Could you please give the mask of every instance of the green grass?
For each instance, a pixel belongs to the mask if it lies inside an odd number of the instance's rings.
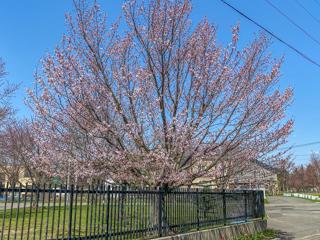
[[[106,215],[107,209],[107,204],[99,203],[99,200],[88,205],[85,203],[80,207],[79,202],[72,209],[68,206],[55,207],[51,206],[47,206],[35,208],[30,207],[30,202],[25,209],[20,205],[20,209],[14,208],[10,209],[8,205],[6,212],[0,210],[0,237],[3,234],[3,239],[7,239],[9,234],[9,239],[19,239],[23,230],[23,235],[30,235],[30,239],[46,239],[47,235],[49,239],[58,237],[60,238],[68,236],[68,226],[70,215],[72,218],[72,235],[78,237],[105,233],[107,218],[109,222],[109,232],[130,231],[136,229],[141,229],[146,226],[150,228],[155,227],[158,219],[157,205],[141,201],[132,198],[125,201],[121,212],[118,200],[109,205],[109,216]],[[165,213],[171,224],[188,223],[194,221],[197,211],[195,203],[179,202],[175,202],[174,206],[172,204]],[[216,206],[207,206],[209,210],[205,214],[201,214],[200,218],[208,218],[212,219],[221,216],[221,212],[213,211],[209,211],[212,209],[220,209]],[[180,231],[196,230],[191,226],[180,227]],[[136,238],[135,236],[129,236],[130,240]],[[1,234],[2,224],[4,224],[3,233]]]
[[[6,212],[4,224],[4,239],[10,234],[10,239],[14,239],[16,235],[20,237],[23,228],[25,234],[27,234],[30,225],[30,238],[41,239],[46,237],[48,233],[49,238],[62,237],[66,237],[69,231],[68,226],[69,220],[72,216],[72,233],[75,232],[75,235],[85,236],[91,234],[93,235],[104,232],[101,230],[106,227],[105,207],[93,205],[77,207],[70,208],[68,206],[55,209],[53,207],[25,208],[25,215],[22,210],[13,209]],[[142,221],[147,219],[147,214],[152,214],[148,211],[143,212],[146,207],[135,210],[130,209],[130,213],[128,213],[128,207],[125,207],[124,213],[122,217],[119,217],[121,214],[115,205],[110,207],[115,210],[110,212],[109,220],[113,223],[109,228],[109,231],[116,231],[118,227],[121,227],[123,231],[133,230],[129,228],[131,222],[133,228],[137,228],[142,225]],[[3,212],[0,212],[0,219],[3,220]],[[10,221],[10,214],[13,217]],[[138,217],[142,214],[142,218]],[[86,226],[90,226],[87,229]],[[70,216],[70,211],[72,215]]]
[[[116,232],[130,231],[137,229],[150,228],[151,233],[153,228],[157,226],[158,216],[158,207],[156,199],[145,199],[129,196],[124,199],[121,206],[121,199],[113,197],[109,203],[98,198],[90,199],[83,197],[81,207],[79,198],[73,202],[73,207],[65,206],[63,198],[59,208],[58,198],[54,208],[52,198],[49,207],[46,201],[43,207],[41,205],[37,208],[30,206],[30,201],[26,201],[26,207],[22,201],[19,210],[16,205],[11,209],[11,202],[8,202],[6,212],[0,209],[0,238],[7,239],[20,239],[22,234],[24,236],[29,236],[29,239],[51,239],[67,237],[69,232],[68,225],[71,216],[72,220],[72,227],[71,232],[73,237],[102,234],[106,232],[107,224],[107,218],[109,223],[109,233]],[[187,224],[195,221],[197,213],[197,201],[193,201],[178,197],[174,199],[169,198],[165,200],[167,207],[163,213],[168,221],[172,225]],[[200,198],[200,220],[220,220],[223,215],[223,209],[219,200]],[[171,233],[192,231],[196,230],[196,225],[185,225],[187,226],[169,230],[178,232]],[[227,214],[239,211],[236,200],[233,204],[227,205]],[[202,229],[209,228],[223,224],[222,220],[201,227]],[[135,239],[143,237],[136,235],[129,235],[127,239]],[[109,215],[107,215],[107,206],[109,209]],[[157,229],[154,229],[154,233],[157,234]],[[146,237],[152,237],[151,235]]]
[[[2,229],[2,224],[4,224],[4,230],[3,234],[5,239],[10,235],[10,239],[15,239],[16,235],[19,239],[23,229],[23,235],[29,234],[31,239],[46,239],[46,236],[55,238],[67,237],[68,231],[68,225],[70,217],[72,218],[72,236],[82,236],[93,235],[105,232],[107,217],[109,222],[109,232],[115,232],[120,230],[125,231],[141,228],[146,225],[151,226],[150,220],[155,220],[152,216],[156,215],[152,210],[153,208],[149,206],[141,204],[138,208],[137,204],[135,209],[129,208],[129,204],[125,204],[122,213],[120,211],[118,205],[114,204],[108,206],[111,208],[110,216],[106,216],[106,205],[92,204],[94,205],[84,205],[71,208],[67,206],[57,207],[39,207],[38,209],[29,207],[19,210],[15,208],[11,210],[7,210],[4,215],[4,211],[0,211],[0,230]],[[5,220],[3,223],[3,217]],[[0,237],[2,233],[0,232]]]
[[[311,193],[310,195],[316,196],[320,197],[320,193]]]
[[[252,235],[244,236],[238,238],[235,240],[267,240],[272,239],[276,237],[277,237],[278,233],[277,231],[270,229],[268,229],[264,231],[263,232]]]

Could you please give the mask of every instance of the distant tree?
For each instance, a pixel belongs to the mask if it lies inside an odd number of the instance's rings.
[[[305,168],[302,164],[301,166],[295,168],[290,177],[290,186],[292,190],[299,192],[305,192],[307,189],[307,184],[308,186],[306,179]]]
[[[39,164],[39,162],[35,163],[34,160],[35,155],[37,155],[37,149],[34,137],[31,131],[31,124],[26,121],[20,121],[12,120],[7,123],[0,133],[0,169],[8,178],[10,185],[18,184],[21,177],[28,177],[33,183],[38,184],[43,183],[42,177],[46,174],[42,174],[38,171],[42,166],[34,167]]]
[[[289,179],[288,186],[290,190],[307,192],[311,191],[315,191],[320,192],[320,155],[315,153],[311,153],[310,159],[309,163],[304,166],[302,164],[300,167],[296,167],[289,176]]]
[[[309,186],[309,188],[313,190],[316,189],[319,193],[320,191],[320,158],[319,154],[312,153],[310,159],[310,163],[307,165],[306,170],[306,181]]]
[[[279,189],[281,192],[286,191],[290,188],[290,175],[294,169],[295,167],[295,165],[293,161],[289,158],[285,158],[285,159],[280,160],[276,166],[277,170],[279,185]]]
[[[13,113],[13,109],[10,105],[9,100],[12,95],[17,88],[18,87],[16,84],[12,84],[8,82],[5,78],[7,74],[5,68],[5,64],[1,58],[0,59],[0,131],[1,131],[10,119]],[[8,178],[11,183],[16,182],[17,175],[12,173],[14,173],[16,169],[16,166],[12,163],[14,165],[8,165],[8,162],[4,161],[0,159],[0,174],[5,174]],[[0,137],[0,141],[1,141],[5,140]],[[11,170],[8,172],[9,168]]]
[[[75,4],[75,18],[68,16],[69,32],[63,38],[62,44],[43,60],[43,64],[36,77],[37,86],[30,92],[30,105],[37,119],[35,128],[40,148],[41,168],[45,166],[48,174],[64,177],[68,176],[74,181],[85,178],[96,178],[111,179],[119,183],[147,184],[154,186],[177,186],[191,183],[195,179],[205,176],[223,176],[224,167],[237,168],[251,160],[268,161],[272,159],[278,161],[284,157],[285,152],[278,151],[278,147],[285,143],[292,128],[292,121],[284,120],[286,109],[291,100],[292,90],[287,88],[282,94],[276,87],[280,74],[281,61],[274,60],[268,53],[268,39],[262,34],[241,50],[238,46],[239,30],[238,25],[232,29],[232,41],[225,48],[216,42],[216,27],[204,19],[193,28],[190,23],[191,1],[150,0],[150,1],[127,1],[123,6],[126,26],[122,32],[118,30],[118,24],[107,26],[105,16],[96,4],[91,7],[83,0]]]
[[[11,107],[9,103],[9,99],[17,88],[17,84],[12,84],[8,82],[5,78],[7,74],[5,70],[5,64],[1,58],[0,59],[0,127],[2,127],[4,123],[13,112]]]
[[[12,135],[16,135],[12,132],[13,128],[9,125],[5,125],[7,126],[3,127],[0,133],[0,168],[1,174],[5,175],[7,179],[9,184],[12,186],[14,186],[19,183],[19,180],[23,167],[19,158],[17,155],[16,151],[12,151],[17,149],[16,148],[14,145],[18,144],[18,143],[14,141],[18,139]]]

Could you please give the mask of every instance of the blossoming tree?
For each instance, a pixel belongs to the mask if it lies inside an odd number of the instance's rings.
[[[7,124],[11,121],[13,111],[10,105],[9,100],[12,95],[19,85],[13,84],[6,80],[5,64],[0,57],[0,151],[1,155],[0,160],[0,170],[2,177],[7,176],[7,177],[11,183],[16,181],[17,176],[16,165],[11,162],[2,154],[4,149],[2,146],[2,143],[7,141],[7,140],[3,133],[6,129]]]
[[[0,123],[0,127],[3,127],[4,123],[12,113],[12,108],[11,108],[9,103],[9,99],[17,88],[18,86],[17,84],[13,84],[6,81],[5,76],[6,76],[5,65],[4,61],[0,58]]]
[[[89,6],[84,0],[75,4],[75,17],[68,16],[69,30],[55,51],[44,58],[42,68],[36,75],[36,87],[30,91],[29,103],[36,116],[35,132],[41,151],[41,169],[50,175],[68,176],[75,181],[88,178],[102,178],[121,183],[146,184],[153,186],[175,186],[191,184],[194,180],[203,177],[220,177],[230,168],[239,170],[253,159],[264,161],[283,159],[285,153],[277,150],[285,141],[292,128],[292,120],[285,120],[285,111],[291,100],[292,92],[290,88],[280,92],[276,87],[280,75],[279,71],[282,60],[274,60],[268,53],[268,39],[262,34],[241,50],[238,46],[239,27],[232,28],[232,41],[225,47],[216,42],[216,28],[205,19],[195,26],[191,25],[190,19],[191,5],[189,0],[151,0],[147,1],[128,1],[122,6],[126,25],[119,30],[119,23],[108,25],[104,14],[97,5]]]
[[[27,120],[19,121],[14,119],[10,119],[0,131],[0,168],[1,174],[6,175],[10,186],[21,183],[20,179],[26,176],[35,184],[40,185],[41,183],[41,175],[37,174],[37,169],[40,169],[38,164],[37,168],[33,161],[33,156],[37,154],[37,148],[34,143],[31,125]]]

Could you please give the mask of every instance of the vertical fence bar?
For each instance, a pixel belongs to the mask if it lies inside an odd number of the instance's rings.
[[[178,215],[177,200],[179,195],[178,194],[178,189],[175,190],[174,199],[174,224],[177,225],[178,221],[177,223]],[[175,226],[175,230],[177,227],[178,226]]]
[[[48,197],[47,212],[46,224],[45,239],[48,239],[48,233],[49,225],[50,211],[50,207],[51,195],[52,187],[50,184],[49,187],[48,192],[49,190]],[[44,211],[44,207],[43,205],[43,209]]]
[[[163,205],[162,201],[163,197],[163,193],[162,188],[159,188],[158,191],[158,233],[159,237],[162,237],[162,211]]]
[[[245,212],[245,222],[247,222],[248,214],[247,199],[247,195],[248,193],[245,189],[244,191],[244,198]]]
[[[121,208],[120,204],[122,203],[120,203],[121,199],[120,201],[121,195],[120,197],[121,192],[121,188],[119,187],[115,187],[116,192],[115,195],[115,201],[116,207],[115,207],[117,211],[116,215],[115,215],[117,220],[115,222],[116,226],[114,227],[116,227],[116,231],[117,237],[116,239],[119,239],[120,233],[119,235],[121,222],[120,213],[120,206]]]
[[[27,183],[25,188],[25,192],[23,193],[25,193],[24,197],[23,210],[23,215],[21,229],[21,236],[20,234],[21,240],[22,240],[24,236],[23,234],[24,230],[25,217],[26,207],[26,203],[27,197],[26,199],[27,195],[28,183]]]
[[[196,203],[197,211],[196,209],[197,224],[197,231],[201,230],[200,229],[200,217],[199,215],[200,211],[199,206],[200,208],[199,203],[199,190],[197,187],[196,192]]]
[[[112,228],[112,232],[113,234],[117,232],[116,226],[117,218],[117,205],[118,207],[116,199],[117,193],[116,194],[117,188],[118,187],[114,186],[112,188],[112,204],[111,204],[113,212],[112,210],[112,218],[110,219],[113,219],[113,223],[111,227]]]
[[[94,198],[94,219],[93,232],[94,237],[96,234],[96,230],[97,214],[97,207],[98,191],[99,185],[98,183],[95,187]]]
[[[63,214],[62,233],[62,237],[64,240],[65,233],[66,217],[67,204],[68,192],[68,187],[66,184],[64,191],[65,189],[64,194],[64,206],[63,210],[64,208]]]
[[[117,190],[119,190],[118,201],[118,217],[120,222],[119,224],[118,231],[116,231],[120,234],[118,235],[121,240],[122,237],[123,228],[124,216],[124,198],[129,198],[130,200],[130,194],[128,194],[128,196],[125,195],[126,191],[126,186],[122,186],[122,187]],[[129,207],[129,213],[131,209],[131,208],[130,204]]]
[[[222,190],[223,204],[223,218],[224,226],[228,225],[227,224],[227,213],[226,208],[227,210],[226,203],[226,194],[225,189]]]
[[[104,226],[105,222],[104,224],[105,216],[105,205],[106,201],[105,197],[106,193],[105,185],[101,185],[101,190],[102,188],[101,194],[101,198],[102,198],[101,202],[102,206],[101,213],[101,236],[104,237],[105,235],[105,231],[106,233]]]
[[[45,196],[46,192],[45,191],[46,187],[44,183],[43,188],[43,190],[40,190],[40,193],[42,193],[41,209],[41,211],[40,228],[39,237],[41,240],[42,236],[43,220],[44,214],[44,206]]]
[[[6,216],[7,201],[8,195],[8,183],[6,186],[6,189],[4,188],[5,197],[4,202],[4,208],[2,222],[2,228],[1,235],[1,239],[3,239],[4,231]]]
[[[54,187],[53,198],[53,203],[52,216],[51,231],[51,239],[53,239],[54,229],[55,218],[56,198],[57,189],[57,185],[55,183]]]
[[[144,193],[145,189],[143,188],[141,189],[140,190],[140,194],[141,192],[140,199],[140,207],[141,205],[140,210],[141,211],[140,214],[141,218],[140,229],[145,229],[145,212]],[[145,231],[141,231],[139,237],[142,238],[142,235],[143,237]]]
[[[148,209],[148,216],[149,220],[148,227],[149,234],[151,231],[153,235],[155,230],[154,228],[154,224],[155,226],[153,219],[154,221],[154,217],[152,216],[152,212],[156,209],[154,209],[155,203],[154,199],[156,192],[154,191],[152,195],[151,192],[154,189],[152,188],[148,188],[148,189],[150,192],[146,197],[148,202],[148,204],[150,207]],[[153,203],[154,205],[152,205]],[[155,216],[155,213],[154,214]]]
[[[58,213],[58,219],[57,226],[56,239],[58,239],[59,238],[60,226],[61,209],[62,197],[62,185],[60,184],[59,194],[59,198]]]
[[[134,209],[133,214],[134,212],[133,216],[134,222],[134,237],[137,238],[138,236],[138,230],[137,232],[138,227],[137,227],[140,221],[140,220],[141,219],[137,218],[139,209],[139,190],[137,189],[135,189],[134,200]]]
[[[104,193],[103,185],[100,182],[99,186],[100,190],[99,188],[99,199],[98,206],[99,204],[98,211],[98,233],[100,236],[102,228],[101,225],[103,224],[101,215],[103,212],[102,208],[101,210],[102,201],[102,197]]]
[[[36,207],[34,226],[33,239],[35,240],[36,238],[36,236],[37,222],[39,207],[39,201],[40,195],[39,190],[40,192],[39,186],[36,185]]]
[[[141,189],[139,189],[139,211],[140,215],[139,228],[140,230],[144,229],[143,224],[144,218],[144,214],[143,199],[143,188]],[[138,236],[140,239],[142,236],[142,230]]]
[[[139,189],[135,189],[135,192],[136,190],[134,197],[135,195],[134,200],[134,216],[133,214],[134,222],[134,232],[135,230],[134,237],[137,238],[138,236],[138,231],[137,231],[140,221],[139,217],[138,219],[139,214],[138,216],[139,206]]]
[[[145,195],[147,208],[146,210],[147,218],[146,222],[147,220],[147,230],[148,228],[147,232],[150,233],[152,231],[151,226],[152,224],[151,215],[150,213],[152,209],[152,205],[151,198],[152,194],[149,192],[151,191],[149,187],[146,188],[146,190],[150,193],[146,193],[146,197]]]
[[[87,196],[86,211],[86,223],[85,236],[88,236],[89,216],[89,210],[90,204],[89,206],[90,200],[90,184],[87,191]]]
[[[19,215],[20,204],[21,198],[21,189],[22,187],[20,182],[20,184],[18,194],[18,205],[16,211],[15,227],[14,238],[15,240],[17,236],[17,231],[18,227],[19,217],[18,219]]]
[[[190,193],[190,189],[188,189],[188,204],[187,208],[189,209],[188,216],[188,224],[190,224],[194,221],[192,221],[193,219],[193,211],[192,200],[193,196],[191,192]],[[193,225],[188,225],[191,226]]]
[[[82,217],[83,201],[83,186],[81,186],[80,193],[80,208],[79,221],[78,236],[79,239],[81,235],[81,227],[82,223],[81,225]]]
[[[11,200],[10,209],[9,224],[8,233],[8,237],[7,239],[9,240],[10,239],[11,231],[12,218],[13,212],[13,207],[15,194],[14,189],[15,189],[15,185],[11,186],[10,185],[11,191]]]
[[[181,229],[181,204],[182,200],[181,195],[182,197],[181,190],[182,189],[178,189],[177,199],[176,203],[177,211],[177,225],[178,227],[177,228],[179,232]]]
[[[108,185],[107,188],[107,202],[106,217],[106,234],[105,239],[108,239],[109,237],[109,227],[110,211],[110,185]]]
[[[73,224],[73,237],[77,236],[76,235],[76,231],[77,219],[77,206],[78,196],[79,186],[75,186],[75,193],[74,191],[75,195],[74,203],[73,206],[74,204],[74,209]]]
[[[134,189],[133,187],[128,189],[132,192],[128,193],[127,199],[128,209],[128,213],[127,213],[129,217],[128,224],[129,222],[129,227],[125,227],[126,223],[124,222],[122,226],[124,226],[124,229],[129,231],[129,233],[124,239],[130,238],[128,239],[133,239],[133,218],[132,218],[134,210],[134,201],[133,203],[134,196],[134,192],[133,194]],[[122,229],[121,232],[123,231]]]
[[[263,191],[260,191],[260,193],[261,201],[259,201],[261,204],[261,218],[263,221],[265,214],[265,210],[264,199],[264,195]]]
[[[71,240],[72,238],[72,214],[73,200],[74,190],[74,186],[72,183],[70,190],[70,195],[69,210],[69,215],[68,230],[68,239]]]
[[[184,226],[186,217],[187,209],[184,209],[186,205],[186,189],[183,189],[182,187],[182,204],[181,208],[182,212],[182,219],[181,224],[182,222],[182,229]]]
[[[57,186],[55,183],[54,187],[53,198],[53,206],[52,213],[53,211],[52,216],[51,231],[51,239],[53,239],[54,231],[55,216],[56,200]]]
[[[27,236],[27,240],[29,240],[30,232],[31,217],[32,213],[32,208],[33,198],[34,184],[32,184],[31,189],[31,195],[30,199],[29,212],[28,225]],[[23,237],[21,234],[21,239],[23,239]]]

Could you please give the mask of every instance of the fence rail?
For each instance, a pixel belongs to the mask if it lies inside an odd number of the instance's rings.
[[[141,188],[137,189],[120,186],[93,186],[85,187],[47,186],[42,187],[31,186],[25,187],[0,187],[0,239],[19,239],[23,240],[50,239],[62,240],[81,239],[144,239],[206,228],[211,226],[224,225],[256,218],[264,217],[263,191],[225,191],[219,192],[197,189],[176,189],[168,191],[161,189]]]

